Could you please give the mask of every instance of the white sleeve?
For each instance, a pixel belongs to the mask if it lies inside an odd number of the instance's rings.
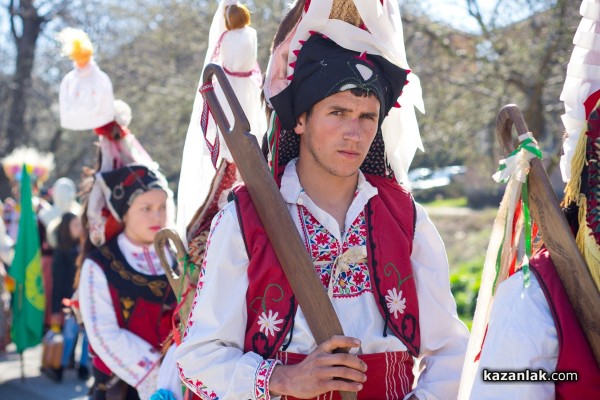
[[[249,283],[247,275],[248,259],[243,239],[236,215],[234,203],[229,203],[213,220],[210,234],[208,239],[205,259],[201,269],[198,286],[182,342],[175,352],[181,378],[187,386],[202,398],[239,399],[254,399],[260,397],[256,391],[262,391],[263,395],[268,383],[258,377],[270,376],[274,363],[252,352],[244,353],[244,336],[247,318],[246,307],[246,294]],[[262,387],[256,385],[260,380]]]
[[[530,274],[530,286],[524,289],[523,276],[519,271],[499,285],[494,298],[487,332],[479,364],[471,394],[471,399],[525,399],[550,400],[555,398],[555,388],[553,382],[518,382],[514,383],[504,382],[483,382],[483,369],[498,371],[521,371],[525,369],[537,370],[542,369],[548,372],[556,371],[558,351],[558,338],[553,318],[545,296],[534,274]]]
[[[92,260],[88,258],[84,261],[81,272],[79,288],[79,302],[84,324],[91,346],[96,354],[106,365],[115,374],[129,385],[136,387],[157,374],[155,370],[159,363],[160,352],[143,339],[132,332],[119,327],[106,277],[102,269]]]
[[[156,389],[163,389],[168,391],[171,393],[175,400],[183,400],[182,389],[182,383],[179,377],[174,356],[175,351],[177,347],[174,342],[167,351],[159,369],[159,375]]]
[[[418,373],[417,385],[411,394],[415,394],[420,400],[445,399],[456,398],[469,335],[468,329],[457,317],[456,304],[450,289],[448,262],[443,241],[422,206],[416,203],[416,223],[411,260],[415,276],[419,306],[420,332],[421,343],[419,356],[416,362]]]

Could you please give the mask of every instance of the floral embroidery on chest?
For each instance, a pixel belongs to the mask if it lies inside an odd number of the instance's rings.
[[[303,230],[305,245],[309,252],[323,285],[328,288],[334,263],[337,258],[351,247],[366,246],[367,227],[363,211],[359,214],[345,233],[341,244],[304,206],[298,205],[298,212]],[[355,297],[372,290],[368,266],[366,262],[349,263],[349,270],[339,273],[336,280],[333,284],[333,298]]]
[[[131,255],[135,261],[135,265],[138,271],[145,274],[150,275],[157,275],[160,270],[160,261],[157,254],[153,251],[150,251],[148,247],[143,247],[141,251],[134,250]]]

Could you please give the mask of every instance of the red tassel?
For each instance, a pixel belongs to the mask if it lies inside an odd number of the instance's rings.
[[[309,34],[312,35],[319,33],[318,32],[311,30],[309,30]]]
[[[295,68],[296,62],[296,61],[293,62],[288,65],[292,68]]]
[[[306,42],[306,40],[299,40],[300,45],[304,45]]]
[[[401,104],[400,106],[399,102],[397,102],[392,106],[395,108],[401,108]]]
[[[293,74],[289,76],[288,75],[287,80],[291,81],[292,80],[294,75]]]
[[[298,57],[300,50],[293,50],[292,54],[293,53],[296,57]]]

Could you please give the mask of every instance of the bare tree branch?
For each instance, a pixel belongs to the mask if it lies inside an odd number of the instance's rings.
[[[15,41],[18,41],[20,38],[17,33],[16,30],[15,21],[14,19],[17,14],[15,9],[14,6],[14,0],[9,0],[8,9],[10,16],[10,22],[11,32]]]

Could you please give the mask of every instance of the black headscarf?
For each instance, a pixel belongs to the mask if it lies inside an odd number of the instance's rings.
[[[115,170],[99,173],[96,177],[99,183],[108,206],[114,217],[120,222],[137,196],[154,189],[159,189],[168,194],[169,190],[168,185],[164,177],[160,173],[153,171],[144,165],[134,164],[130,164]]]
[[[380,56],[375,55],[361,54],[341,47],[331,40],[317,33],[310,36],[300,50],[294,68],[294,73],[289,86],[270,100],[284,129],[293,129],[299,116],[310,109],[313,105],[327,97],[339,92],[354,88],[373,93],[380,102],[379,127],[390,110],[396,103],[406,82],[408,71],[399,67]]]

